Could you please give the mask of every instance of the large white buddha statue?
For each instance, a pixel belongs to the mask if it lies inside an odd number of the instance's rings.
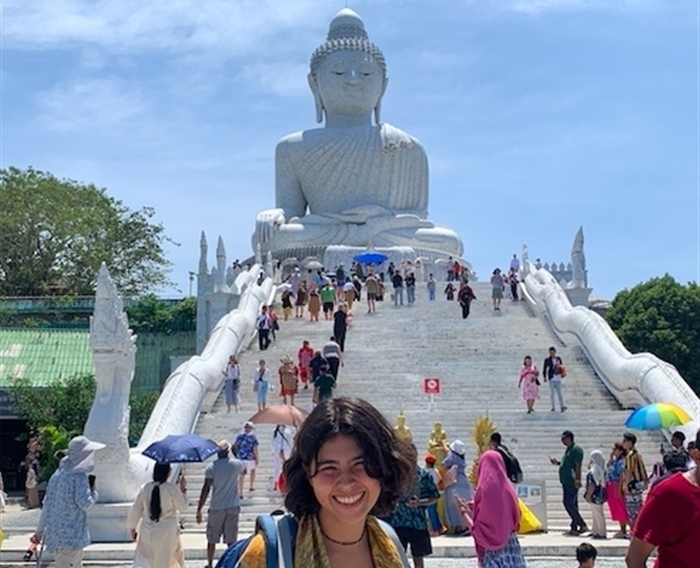
[[[276,149],[276,208],[259,213],[252,245],[281,259],[300,250],[322,252],[323,248],[332,245],[388,247],[414,247],[416,253],[461,256],[464,248],[457,234],[426,221],[428,205],[428,166],[426,153],[418,140],[394,126],[380,122],[381,100],[388,83],[384,56],[378,47],[369,41],[362,19],[353,11],[347,8],[340,11],[331,22],[327,40],[312,53],[308,82],[314,96],[317,122],[325,122],[325,126],[288,135],[279,142]]]

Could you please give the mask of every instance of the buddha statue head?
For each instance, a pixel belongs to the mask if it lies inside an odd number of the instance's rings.
[[[322,122],[323,118],[344,117],[352,119],[362,119],[371,117],[373,111],[376,124],[380,123],[381,100],[388,82],[385,59],[380,49],[370,41],[362,20],[356,12],[346,8],[340,11],[330,23],[327,40],[312,53],[308,82],[314,96],[317,122]]]

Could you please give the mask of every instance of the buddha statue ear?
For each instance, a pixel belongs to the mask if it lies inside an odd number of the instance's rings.
[[[307,74],[307,80],[310,88],[313,94],[315,106],[316,118],[317,123],[322,123],[323,119],[324,109],[323,104],[318,87],[316,79],[312,73]]]
[[[377,102],[374,109],[374,113],[375,123],[380,126],[381,123],[381,103],[382,99],[387,87],[388,83],[388,77],[384,77],[382,89]]]

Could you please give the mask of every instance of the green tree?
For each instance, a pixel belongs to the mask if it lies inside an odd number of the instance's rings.
[[[66,448],[69,439],[83,431],[94,399],[96,384],[94,375],[82,375],[63,380],[56,380],[44,388],[31,387],[31,381],[24,380],[16,382],[10,390],[18,416],[25,420],[30,430],[38,432],[43,450],[42,459],[42,478],[47,478],[55,469],[54,451]],[[132,447],[136,445],[151,414],[160,393],[155,392],[137,393],[132,392],[130,398],[130,409],[129,442]]]
[[[655,278],[617,294],[606,317],[607,321],[623,343],[633,353],[647,351],[674,365],[696,393],[700,394],[700,311],[700,288],[697,283],[689,283],[686,287],[680,284],[667,274],[660,278]]]
[[[54,291],[79,295],[93,295],[96,275],[102,261],[106,264],[121,294],[126,297],[134,297],[160,287],[173,285],[167,277],[170,265],[164,254],[165,243],[176,244],[166,236],[162,225],[151,221],[156,212],[148,206],[133,212],[121,202],[107,195],[106,190],[69,180],[60,180],[50,174],[29,168],[25,170],[11,168],[0,170],[0,295],[10,296],[41,295]]]
[[[161,300],[152,294],[144,297],[126,309],[130,328],[136,333],[148,331],[171,333],[175,331],[194,331],[196,327],[196,298],[190,297],[183,299],[175,304]]]

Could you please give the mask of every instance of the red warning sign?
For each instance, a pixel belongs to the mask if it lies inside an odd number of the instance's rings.
[[[440,394],[440,378],[424,378],[423,385],[423,390],[425,395],[431,395]]]

